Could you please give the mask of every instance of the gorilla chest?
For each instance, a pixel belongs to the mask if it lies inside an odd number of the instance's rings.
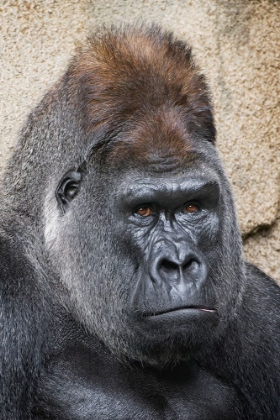
[[[164,375],[139,368],[132,369],[124,366],[115,361],[100,358],[96,359],[88,358],[88,354],[81,352],[79,357],[75,356],[70,360],[61,360],[49,367],[42,375],[39,383],[33,419],[70,420],[127,420],[131,419],[148,420],[166,419],[203,420],[228,420],[236,418],[238,402],[234,391],[224,385],[209,374],[197,368],[185,368],[179,372]]]

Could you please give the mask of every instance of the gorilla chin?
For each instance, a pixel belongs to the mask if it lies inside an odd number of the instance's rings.
[[[195,359],[198,355],[205,352],[205,348],[209,351],[210,346],[217,338],[217,331],[219,323],[219,317],[216,309],[200,308],[191,307],[189,308],[179,308],[157,313],[145,312],[141,314],[137,313],[133,316],[131,321],[128,325],[128,330],[133,329],[131,343],[128,347],[128,352],[125,357],[129,363],[134,360],[154,367],[160,370],[173,366],[183,361],[190,361]]]

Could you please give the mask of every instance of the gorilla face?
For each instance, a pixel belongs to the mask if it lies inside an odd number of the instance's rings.
[[[127,173],[118,189],[118,198],[116,202],[117,213],[120,220],[118,230],[114,235],[127,259],[134,261],[134,265],[129,283],[128,307],[130,312],[128,316],[129,329],[134,332],[134,345],[136,336],[140,338],[136,347],[144,355],[147,351],[146,345],[150,351],[162,354],[165,346],[177,348],[172,357],[178,354],[178,348],[192,346],[205,342],[209,329],[213,333],[218,324],[217,297],[210,275],[211,267],[211,259],[205,251],[208,246],[212,253],[217,246],[219,227],[218,207],[219,197],[219,185],[216,179],[197,174],[193,169],[184,172],[181,168],[167,173],[153,173],[149,171],[144,174]]]
[[[70,294],[70,310],[83,320],[89,331],[103,341],[120,358],[134,359],[156,365],[174,363],[208,347],[223,327],[228,316],[227,303],[238,298],[238,289],[230,268],[229,242],[234,243],[234,238],[228,235],[227,217],[223,212],[231,198],[227,190],[227,184],[214,147],[202,139],[200,148],[188,139],[188,149],[183,156],[181,150],[156,148],[153,136],[139,152],[139,141],[136,134],[134,143],[129,143],[125,136],[109,148],[100,149],[91,159],[85,171],[68,171],[62,178],[57,190],[56,217],[50,223],[55,225],[50,239],[49,230],[46,235],[48,248],[62,282]],[[162,140],[165,134],[160,125],[157,129]],[[228,296],[228,286],[231,281],[232,296]],[[231,211],[228,219],[235,220]],[[182,137],[182,144],[187,142]]]
[[[58,127],[57,116],[51,114],[46,121],[47,127],[56,127],[53,138],[57,139],[57,148],[46,162],[53,162],[53,175],[45,181],[49,189],[44,205],[45,240],[48,258],[66,291],[64,304],[72,314],[120,358],[134,359],[160,366],[207,350],[233,316],[242,293],[244,270],[240,239],[230,188],[214,146],[215,130],[208,90],[203,77],[192,61],[190,49],[184,44],[155,28],[151,30],[141,29],[136,32],[128,30],[113,32],[93,39],[72,62],[59,88],[64,101],[59,107],[61,114]],[[48,154],[47,142],[41,142]],[[60,125],[67,122],[67,130]],[[47,97],[46,106],[51,102]]]

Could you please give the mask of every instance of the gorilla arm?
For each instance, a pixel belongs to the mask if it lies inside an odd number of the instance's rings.
[[[0,253],[1,257],[0,266],[1,277],[0,286],[0,321],[1,329],[0,352],[0,371],[1,375],[0,388],[0,420],[14,420],[28,418],[31,398],[39,366],[41,362],[44,327],[41,295],[38,289],[35,271],[22,253],[20,245],[2,236],[0,240]]]
[[[279,360],[280,348],[280,316],[279,312],[280,304],[280,289],[276,282],[252,264],[246,262],[246,282],[242,297],[242,302],[237,311],[234,319],[228,326],[222,338],[211,351],[211,357],[206,360],[200,360],[200,365],[206,369],[211,371],[231,384],[239,390],[244,412],[245,419],[278,419],[280,412],[280,364]]]
[[[237,316],[239,347],[236,347],[236,368],[233,367],[234,383],[239,375],[239,386],[243,393],[247,396],[251,395],[252,413],[256,413],[261,412],[270,414],[260,414],[258,418],[263,418],[278,419],[280,414],[280,362],[279,358],[280,352],[280,337],[279,333],[280,329],[280,289],[276,282],[252,264],[246,262],[246,285],[240,310]],[[241,368],[242,375],[237,370]]]

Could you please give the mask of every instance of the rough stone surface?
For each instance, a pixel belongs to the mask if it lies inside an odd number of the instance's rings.
[[[126,22],[136,20],[155,21],[191,42],[197,60],[209,81],[213,94],[218,132],[218,146],[233,186],[240,225],[245,238],[245,253],[248,259],[256,263],[268,273],[274,275],[280,282],[280,213],[278,209],[279,196],[280,146],[280,2],[271,0],[255,1],[237,0],[113,0],[107,1],[95,0],[1,0],[0,5],[0,58],[1,62],[0,77],[0,124],[1,132],[0,155],[0,169],[2,170],[16,140],[18,132],[30,110],[63,72],[76,47],[92,29],[104,23]]]

